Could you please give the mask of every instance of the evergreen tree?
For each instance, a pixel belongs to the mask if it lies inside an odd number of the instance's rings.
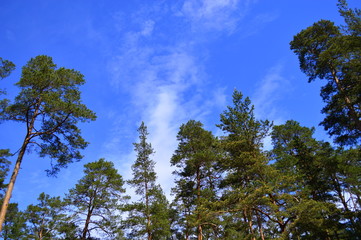
[[[283,211],[282,215],[288,216],[289,221],[286,227],[282,233],[284,237],[297,236],[299,237],[304,236],[305,239],[326,239],[337,238],[341,236],[343,229],[340,228],[340,213],[335,204],[335,199],[333,196],[333,188],[331,183],[329,170],[332,159],[329,153],[331,149],[329,144],[321,141],[317,141],[313,136],[314,128],[301,127],[296,121],[287,121],[285,124],[273,127],[272,140],[274,147],[272,152],[273,162],[273,166],[288,180],[282,182],[284,185],[281,190],[283,197]]]
[[[261,221],[255,211],[260,204],[267,184],[265,180],[267,175],[267,159],[262,150],[263,140],[267,135],[272,124],[268,121],[257,120],[254,115],[254,107],[248,97],[244,99],[241,92],[235,90],[233,94],[233,106],[228,106],[226,111],[221,114],[221,123],[217,125],[226,135],[221,140],[221,146],[225,153],[219,164],[224,172],[224,178],[221,183],[223,190],[224,211],[226,212],[223,225],[225,239],[231,239],[236,238],[240,239],[245,238],[256,239],[256,236],[264,237],[262,224],[256,224]]]
[[[8,104],[2,111],[1,115],[3,120],[9,120],[21,123],[26,126],[26,130],[24,140],[18,152],[18,156],[9,182],[0,213],[0,230],[5,219],[5,215],[17,176],[19,172],[24,155],[31,145],[38,149],[40,157],[48,156],[56,161],[49,173],[54,174],[64,167],[75,160],[80,160],[82,157],[78,149],[84,149],[88,143],[84,141],[80,134],[80,130],[77,126],[78,121],[85,122],[91,120],[95,120],[95,114],[84,105],[81,102],[79,86],[84,84],[84,76],[77,71],[63,68],[57,69],[51,58],[47,56],[40,56],[31,59],[23,68],[21,79],[16,85],[21,88],[21,91],[12,104]]]
[[[10,73],[15,69],[15,65],[10,61],[4,59],[0,57],[0,79],[2,79],[8,76],[9,76]]]
[[[147,142],[148,131],[146,126],[143,121],[138,129],[139,135],[139,142],[134,144],[135,150],[137,153],[137,158],[135,162],[132,166],[133,178],[127,182],[135,189],[135,193],[140,196],[140,200],[127,206],[127,210],[129,210],[129,216],[126,222],[128,226],[132,229],[129,235],[132,239],[167,239],[170,235],[170,227],[168,209],[168,202],[160,186],[156,184],[156,174],[154,170],[155,162],[151,159],[151,155],[155,153],[150,143]]]
[[[3,198],[3,191],[5,191],[6,187],[5,180],[8,174],[10,164],[11,162],[6,158],[11,156],[8,149],[0,149],[0,190],[1,190],[0,194],[0,198]]]
[[[297,34],[291,42],[291,49],[298,55],[301,69],[309,78],[309,83],[317,78],[327,80],[327,84],[321,88],[321,95],[326,104],[322,111],[326,116],[321,123],[331,136],[335,136],[337,143],[350,145],[355,144],[360,144],[361,134],[361,74],[361,10],[357,9],[353,10],[349,9],[345,0],[339,0],[339,12],[345,18],[346,26],[336,26],[333,22],[326,20],[321,20]]]
[[[0,80],[9,76],[11,72],[15,69],[15,66],[11,61],[5,60],[0,57]],[[8,101],[7,99],[0,99],[0,109],[2,109],[7,105]],[[4,90],[0,88],[0,97],[2,94],[6,94],[5,90]],[[0,122],[3,114],[1,110],[0,112]]]
[[[84,171],[85,175],[78,182],[74,188],[70,189],[66,197],[66,201],[69,206],[68,210],[72,215],[72,222],[76,224],[81,230],[80,237],[81,240],[89,239],[90,237],[94,237],[94,233],[102,234],[106,237],[112,238],[120,232],[119,219],[121,212],[122,203],[125,197],[124,195],[123,180],[121,175],[119,175],[112,162],[105,161],[104,159],[100,159],[97,161],[84,165]]]
[[[212,133],[203,129],[203,124],[198,121],[191,120],[181,126],[177,138],[179,142],[178,147],[172,157],[171,162],[172,166],[176,166],[177,170],[174,172],[178,178],[176,181],[176,186],[173,190],[175,197],[175,205],[179,210],[183,208],[183,213],[180,212],[181,216],[181,221],[184,221],[183,227],[185,231],[185,238],[189,239],[196,231],[197,239],[201,240],[207,231],[211,231],[215,239],[217,236],[217,216],[212,209],[212,204],[217,200],[216,187],[217,172],[215,167],[216,163],[216,140]]]
[[[63,223],[67,220],[64,211],[63,207],[63,203],[60,199],[60,197],[51,197],[47,194],[41,193],[38,198],[39,203],[35,205],[32,204],[28,206],[25,212],[25,216],[30,226],[28,236],[33,239],[42,240],[47,240],[55,239],[55,237],[59,235],[59,230],[62,226]]]
[[[8,213],[4,222],[4,225],[3,230],[0,235],[4,240],[25,240],[29,239],[28,234],[28,229],[26,223],[26,217],[24,213],[18,209],[18,204],[16,203],[9,203]]]

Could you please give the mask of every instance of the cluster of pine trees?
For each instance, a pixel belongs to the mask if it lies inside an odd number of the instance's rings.
[[[40,56],[32,59],[23,68],[21,80],[16,84],[22,89],[13,102],[6,99],[0,101],[1,110],[0,114],[3,121],[16,121],[26,126],[26,133],[8,184],[5,184],[9,170],[10,163],[7,159],[11,154],[9,150],[0,150],[0,188],[6,190],[1,196],[0,231],[3,239],[144,239],[152,240],[189,239],[262,239],[361,239],[361,18],[361,10],[349,9],[345,0],[339,0],[339,12],[345,18],[346,26],[335,26],[333,22],[322,20],[297,34],[291,43],[291,48],[299,58],[301,70],[309,77],[309,81],[324,79],[326,84],[321,90],[321,95],[326,104],[322,111],[326,116],[321,124],[334,140],[334,143],[318,140],[313,136],[315,129],[302,126],[296,121],[290,120],[281,125],[274,126],[272,121],[257,119],[250,99],[235,89],[233,95],[233,102],[220,116],[218,127],[223,133],[220,137],[203,128],[202,122],[190,120],[180,126],[177,137],[178,145],[169,163],[174,167],[175,186],[172,190],[172,200],[167,199],[159,184],[154,170],[155,162],[152,158],[154,151],[147,139],[148,133],[146,125],[142,123],[138,129],[139,139],[133,146],[137,156],[132,168],[133,178],[125,181],[111,162],[101,159],[84,165],[84,176],[66,193],[64,198],[52,197],[45,193],[40,194],[38,201],[21,212],[16,203],[10,203],[10,198],[21,163],[27,150],[32,147],[42,157],[53,159],[49,174],[55,174],[70,163],[82,159],[79,151],[89,144],[82,138],[76,123],[95,120],[95,114],[81,103],[79,85],[84,83],[83,77],[78,71],[57,67],[48,56]],[[6,78],[14,68],[14,64],[0,58],[0,78]],[[132,199],[126,192],[126,184],[134,189],[138,198]],[[263,144],[267,136],[271,136],[272,148],[265,151]]]

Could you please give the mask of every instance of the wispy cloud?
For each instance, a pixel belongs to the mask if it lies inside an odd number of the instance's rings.
[[[277,123],[283,122],[285,117],[285,113],[279,107],[280,105],[276,103],[284,98],[291,89],[292,88],[288,79],[282,76],[283,64],[278,64],[270,69],[260,82],[258,83],[255,91],[253,95],[253,102],[255,106],[256,110],[256,114],[261,118],[267,118],[276,122]]]
[[[268,72],[258,84],[252,98],[255,109],[256,116],[261,119],[267,119],[274,122],[275,125],[281,124],[287,120],[287,114],[284,110],[280,108],[278,102],[286,99],[287,94],[292,91],[292,87],[289,81],[282,74],[283,68],[283,64],[278,64],[270,69]],[[265,149],[271,149],[271,138],[267,137],[264,141],[264,145]]]
[[[189,21],[191,26],[194,31],[201,31],[224,32],[233,33],[237,30],[241,20],[248,14],[250,7],[257,1],[253,0],[186,0],[183,5],[181,10],[179,14],[183,16]]]
[[[126,89],[130,96],[130,104],[134,107],[132,111],[138,116],[134,122],[139,124],[142,119],[146,124],[150,133],[149,139],[156,152],[153,159],[157,162],[156,169],[160,182],[168,194],[173,181],[172,172],[169,161],[177,146],[176,136],[180,125],[190,119],[202,120],[213,111],[217,111],[224,107],[225,101],[224,87],[219,87],[210,86],[205,70],[207,58],[203,58],[208,54],[201,47],[209,33],[226,33],[230,34],[235,31],[243,16],[254,1],[228,0],[187,0],[179,5],[149,6],[149,13],[142,9],[142,14],[137,14],[135,19],[131,24],[137,25],[131,30],[123,31],[122,43],[119,47],[117,56],[111,61],[110,68],[113,75],[112,85],[116,88]],[[124,153],[125,158],[133,162],[135,158],[130,160],[131,154]],[[136,127],[134,123],[133,126],[125,126],[134,128],[134,138],[136,142]],[[164,25],[175,27],[170,29],[163,30]],[[130,171],[130,169],[123,169],[123,172]],[[123,16],[118,14],[117,20]],[[124,172],[123,176],[130,174]],[[170,35],[165,36],[164,32]]]

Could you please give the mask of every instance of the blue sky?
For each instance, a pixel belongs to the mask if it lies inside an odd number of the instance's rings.
[[[130,166],[135,159],[132,142],[137,141],[137,128],[143,120],[150,131],[149,139],[156,152],[154,156],[159,181],[168,195],[173,182],[169,160],[177,145],[176,136],[179,126],[190,119],[201,120],[207,129],[220,134],[215,126],[219,121],[219,115],[231,102],[231,95],[235,88],[250,97],[255,106],[257,118],[273,120],[277,124],[293,119],[308,127],[317,126],[322,119],[320,112],[323,104],[319,96],[321,82],[308,84],[306,76],[300,72],[297,58],[289,48],[289,43],[295,34],[321,19],[328,19],[340,24],[342,20],[337,11],[336,0],[144,0],[123,1],[109,0],[104,1],[78,0],[69,1],[41,0],[26,1],[0,1],[0,21],[2,27],[0,33],[0,57],[13,61],[18,69],[9,77],[1,81],[1,88],[7,88],[9,98],[15,96],[19,90],[12,85],[19,80],[22,66],[32,57],[39,55],[50,55],[59,67],[73,68],[84,74],[87,82],[81,89],[84,103],[97,113],[98,118],[96,122],[81,125],[84,137],[91,144],[83,153],[85,157],[81,162],[73,164],[59,173],[57,178],[47,178],[44,170],[50,166],[48,159],[40,159],[30,152],[26,155],[13,192],[12,202],[19,202],[22,208],[34,202],[41,192],[63,196],[82,176],[83,164],[103,158],[113,161],[125,179],[131,178]],[[2,123],[0,127],[0,148],[9,148],[14,152],[19,148],[25,132],[24,126],[12,123]],[[350,7],[360,7],[360,0],[348,0]],[[324,131],[319,127],[316,132],[318,139],[326,138]]]

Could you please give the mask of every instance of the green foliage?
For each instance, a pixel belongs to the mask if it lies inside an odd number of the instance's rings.
[[[84,149],[88,143],[84,141],[80,134],[80,130],[77,126],[78,121],[85,122],[96,118],[95,114],[84,105],[81,102],[79,86],[85,83],[84,76],[77,71],[71,69],[61,68],[57,69],[50,56],[39,56],[31,59],[22,69],[22,75],[20,80],[16,85],[21,88],[21,91],[15,99],[14,103],[8,105],[3,111],[3,119],[24,123],[27,127],[26,139],[24,145],[34,145],[38,150],[40,157],[48,156],[56,161],[49,172],[49,174],[54,174],[58,172],[61,167],[65,167],[75,160],[80,160],[82,157],[78,149]]]
[[[266,155],[262,152],[263,141],[273,124],[267,120],[257,120],[254,115],[254,107],[248,97],[243,99],[242,93],[236,90],[233,93],[233,106],[228,106],[226,111],[221,114],[220,119],[221,123],[217,125],[226,135],[221,140],[221,147],[224,152],[224,157],[219,161],[219,165],[225,174],[219,186],[223,189],[222,194],[223,209],[227,217],[223,217],[224,235],[227,239],[236,238],[254,239],[258,235],[263,236],[263,230],[261,221],[255,213],[256,208],[260,210],[265,192],[268,169]],[[236,224],[234,219],[239,219]]]
[[[341,27],[335,26],[333,22],[326,20],[321,20],[297,34],[291,42],[291,49],[298,55],[301,69],[309,78],[310,82],[317,78],[327,80],[327,84],[321,88],[321,95],[326,104],[322,111],[326,116],[321,123],[331,136],[335,136],[335,142],[342,144],[351,145],[360,143],[361,131],[361,106],[360,108],[361,100],[361,44],[361,11],[357,9],[353,10],[348,8],[345,0],[339,0],[339,13],[345,18],[346,26]]]
[[[15,69],[15,66],[11,61],[5,60],[0,57],[0,80],[9,76],[11,72]],[[0,102],[0,109],[1,109],[5,108],[8,103],[8,100],[6,99],[1,99]],[[6,91],[0,88],[0,97],[2,94],[6,94]],[[0,111],[0,122],[1,120],[2,116],[2,111]]]
[[[113,163],[106,161],[102,158],[97,161],[84,165],[85,169],[84,170],[85,176],[80,179],[74,188],[70,189],[66,197],[69,208],[68,210],[72,213],[72,221],[81,229],[81,239],[86,239],[92,236],[95,232],[110,237],[114,236],[119,230],[119,216],[125,190],[123,187],[124,182],[121,176],[114,167]]]
[[[156,184],[156,174],[154,170],[155,162],[150,158],[154,151],[150,143],[147,142],[148,131],[146,126],[143,121],[138,129],[139,137],[139,142],[134,144],[134,149],[137,154],[137,158],[132,166],[133,178],[127,182],[135,189],[136,194],[140,196],[139,200],[130,204],[127,204],[126,209],[129,213],[128,219],[124,222],[131,230],[128,236],[131,239],[167,239],[170,235],[169,210],[168,202],[160,186]]]
[[[12,71],[15,69],[15,65],[10,61],[3,59],[0,57],[0,79],[2,79],[8,76],[11,72]]]
[[[172,192],[175,195],[174,204],[178,209],[184,209],[182,220],[177,223],[187,230],[189,235],[197,231],[198,239],[209,231],[213,233],[212,227],[216,226],[217,218],[212,207],[217,198],[216,193],[217,178],[216,161],[217,158],[216,139],[211,132],[203,129],[203,124],[197,121],[189,120],[186,124],[182,124],[178,133],[177,138],[179,142],[178,146],[171,160],[171,165],[177,167],[177,170],[173,173],[177,176],[176,185]]]
[[[222,140],[222,147],[226,153],[225,158],[222,160],[221,165],[224,170],[228,172],[223,184],[227,185],[231,185],[235,187],[244,186],[253,177],[257,178],[262,167],[266,162],[261,150],[264,138],[267,136],[272,125],[272,123],[267,120],[257,120],[254,115],[254,107],[248,97],[244,99],[242,93],[236,90],[233,92],[233,106],[228,106],[226,111],[221,114],[220,119],[221,123],[217,125],[223,132],[227,134]]]
[[[11,162],[8,159],[7,161],[7,157],[10,157],[11,155],[8,149],[0,149],[0,190],[3,191],[7,188],[6,187],[5,180],[8,174],[9,168]],[[0,198],[4,197],[3,196],[2,191],[0,194]]]
[[[3,231],[2,231],[0,236],[5,240],[22,240],[29,239],[27,235],[28,231],[26,223],[26,216],[23,212],[19,211],[17,203],[10,203],[8,209],[7,215],[5,220],[4,222]]]
[[[51,197],[45,193],[41,193],[38,199],[39,203],[35,205],[29,205],[25,212],[25,216],[30,226],[29,227],[28,237],[35,239],[50,239],[54,239],[59,233],[59,231],[67,220],[66,216],[64,213],[64,203],[60,199],[60,197]]]
[[[139,135],[139,143],[134,143],[134,149],[137,154],[137,158],[134,164],[132,165],[133,179],[128,181],[131,186],[136,188],[136,193],[141,196],[145,197],[147,190],[155,187],[156,175],[154,171],[155,162],[150,158],[154,151],[150,143],[147,142],[147,135],[149,134],[145,125],[143,121],[138,129]]]
[[[263,142],[270,132],[272,122],[256,119],[250,99],[235,89],[232,104],[221,114],[218,126],[225,134],[218,139],[198,121],[191,120],[181,126],[177,135],[178,145],[170,161],[175,170],[175,186],[172,190],[174,201],[170,205],[161,187],[156,182],[155,161],[151,158],[155,151],[147,140],[149,134],[143,121],[138,129],[139,142],[133,144],[137,157],[132,167],[133,178],[126,182],[135,189],[138,199],[128,204],[123,204],[126,199],[123,179],[112,163],[102,159],[84,165],[84,175],[69,192],[63,202],[59,197],[51,197],[44,193],[40,194],[38,204],[29,206],[24,213],[18,210],[17,204],[10,204],[1,235],[4,239],[61,239],[65,240],[106,239],[146,239],[150,240],[185,239],[324,239],[360,239],[361,233],[361,153],[359,145],[361,134],[360,120],[361,84],[361,10],[348,8],[346,0],[339,0],[339,12],[345,20],[346,26],[337,26],[331,21],[321,20],[296,35],[291,43],[291,48],[298,55],[302,71],[312,80],[324,79],[328,82],[321,90],[321,95],[326,104],[322,111],[326,116],[322,124],[341,146],[336,148],[329,143],[314,139],[315,128],[307,128],[292,120],[274,127],[271,134],[273,150],[263,151]],[[70,163],[81,159],[80,151],[89,144],[82,138],[77,123],[95,120],[95,114],[81,102],[79,87],[84,83],[84,76],[73,69],[57,68],[50,57],[39,56],[32,59],[23,68],[22,77],[16,85],[22,89],[12,104],[7,100],[1,100],[1,120],[12,120],[23,124],[28,128],[16,163],[19,168],[24,154],[30,147],[35,148],[41,157],[50,157],[54,162],[48,174],[54,174]],[[0,188],[4,189],[9,165],[9,150],[0,150]],[[0,58],[0,78],[7,77],[14,68],[13,64]],[[123,211],[129,215],[122,221]],[[349,145],[346,150],[342,145]],[[15,167],[13,177],[17,174]]]

